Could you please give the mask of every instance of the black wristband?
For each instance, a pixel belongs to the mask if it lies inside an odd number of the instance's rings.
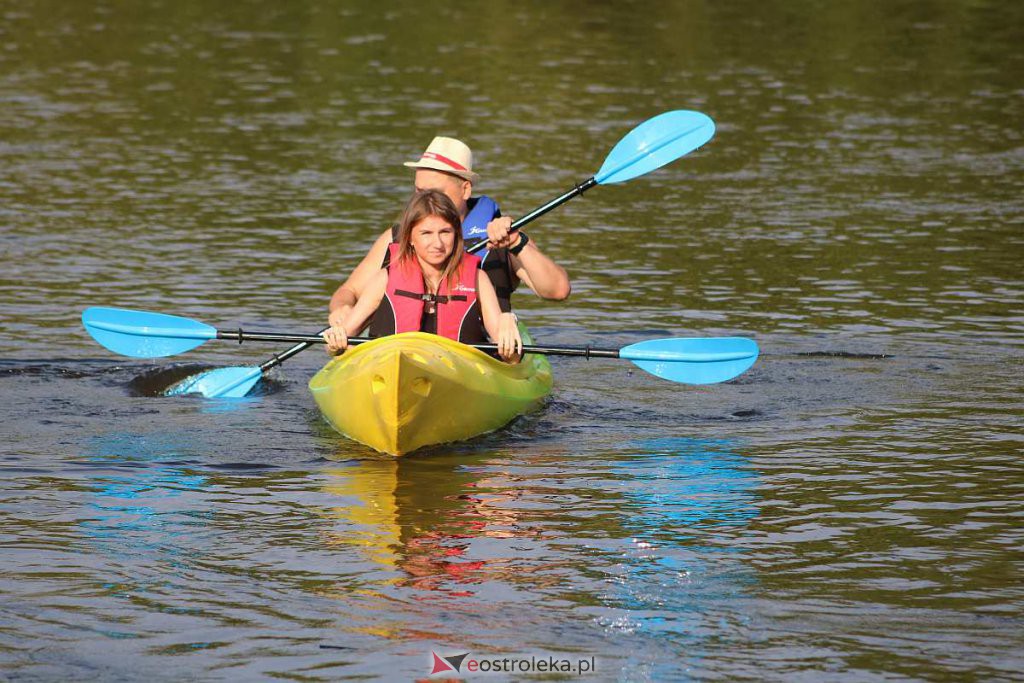
[[[509,253],[514,255],[518,255],[529,242],[529,236],[524,232],[519,232],[521,238],[518,244],[514,247],[509,249]]]

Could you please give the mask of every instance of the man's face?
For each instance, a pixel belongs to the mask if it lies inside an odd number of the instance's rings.
[[[414,181],[416,191],[431,190],[437,190],[442,192],[451,199],[460,215],[464,217],[467,211],[467,202],[471,195],[473,185],[468,181],[448,173],[427,169],[416,169]]]

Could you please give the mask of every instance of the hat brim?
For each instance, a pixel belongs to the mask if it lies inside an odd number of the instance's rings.
[[[472,183],[476,183],[480,176],[472,171],[458,171],[438,161],[430,159],[421,159],[421,160],[403,163],[404,166],[412,168],[420,168],[438,171],[459,177]]]

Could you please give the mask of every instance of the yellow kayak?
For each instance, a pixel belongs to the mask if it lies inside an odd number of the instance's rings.
[[[425,446],[462,440],[495,430],[540,403],[552,388],[551,366],[544,356],[529,353],[518,365],[509,365],[467,345],[432,334],[411,332],[383,337],[351,348],[330,362],[311,379],[309,386],[324,417],[340,433],[384,453],[402,455]],[[524,329],[523,343],[532,343]]]

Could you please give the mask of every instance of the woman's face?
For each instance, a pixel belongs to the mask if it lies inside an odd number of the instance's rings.
[[[440,269],[448,257],[452,253],[456,237],[454,227],[448,223],[445,219],[438,216],[427,216],[411,227],[411,243],[417,257],[425,263]]]

